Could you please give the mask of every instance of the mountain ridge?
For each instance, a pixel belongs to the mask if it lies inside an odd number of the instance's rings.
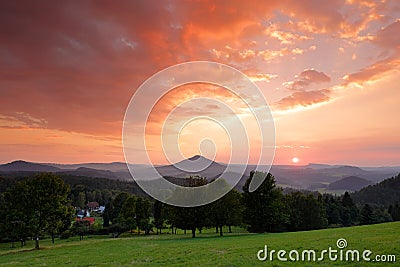
[[[318,185],[324,185],[325,188],[331,184],[344,178],[353,176],[370,181],[374,184],[392,176],[397,175],[399,171],[394,167],[386,168],[386,167],[370,169],[365,170],[361,167],[345,165],[329,165],[325,164],[311,163],[311,164],[299,166],[287,165],[272,165],[270,171],[274,176],[279,186],[301,189],[319,188]],[[196,155],[171,165],[150,166],[142,164],[129,164],[129,168],[133,169],[143,177],[149,172],[149,168],[155,168],[162,177],[166,176],[180,178],[184,178],[190,176],[199,175],[210,180],[220,177],[225,172],[226,179],[233,179],[239,175],[241,176],[238,184],[243,184],[245,180],[249,177],[250,171],[255,169],[256,165],[248,165],[232,164],[228,170],[228,165],[211,160],[200,155]],[[88,163],[68,164],[46,163],[38,163],[19,160],[0,165],[0,173],[15,172],[50,172],[98,178],[118,179],[120,180],[133,181],[127,164],[122,162],[102,163]],[[344,190],[354,191],[354,184],[359,184],[356,180],[354,183],[349,182]],[[356,185],[356,190],[360,189]]]

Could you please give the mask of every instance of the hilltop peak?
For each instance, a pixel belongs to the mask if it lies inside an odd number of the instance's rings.
[[[54,167],[43,164],[36,163],[24,161],[22,160],[17,160],[12,162],[1,165],[0,166],[0,171],[27,171],[48,172],[55,172],[61,170],[58,168]]]
[[[193,161],[200,159],[208,159],[200,155],[196,155],[194,156],[193,156],[189,158],[188,159],[188,160]]]

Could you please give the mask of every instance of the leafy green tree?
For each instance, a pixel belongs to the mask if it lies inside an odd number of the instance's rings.
[[[109,219],[110,219],[112,223],[117,223],[119,218],[120,213],[124,204],[126,200],[129,196],[129,194],[125,192],[121,192],[113,199],[110,206],[109,205],[109,210],[106,211],[109,213]]]
[[[21,247],[25,245],[25,241],[30,234],[31,230],[29,226],[29,219],[24,209],[22,204],[26,199],[27,189],[24,183],[21,182],[14,184],[14,186],[4,193],[4,197],[2,199],[2,203],[0,208],[1,232],[5,234],[4,237],[10,240],[13,248],[15,241],[21,241]]]
[[[245,183],[243,187],[243,196],[244,210],[243,214],[244,222],[248,224],[249,231],[254,232],[271,232],[279,230],[287,220],[287,215],[284,210],[283,196],[281,190],[276,188],[276,184],[274,176],[272,174],[268,173],[262,184],[254,191],[250,193],[249,188],[250,183],[256,173],[252,171],[249,178]]]
[[[70,211],[69,207],[70,201],[68,197],[70,190],[69,186],[65,184],[61,178],[51,173],[42,173],[26,181],[30,200],[26,208],[29,215],[30,222],[35,238],[36,236],[35,248],[39,250],[39,236],[41,232],[47,230],[54,225],[58,227],[64,223],[66,217],[70,216]]]
[[[326,211],[321,198],[316,199],[312,194],[306,195],[300,192],[294,192],[285,196],[286,201],[287,209],[286,209],[289,215],[288,225],[288,229],[292,231],[306,230],[319,229],[327,227]]]
[[[66,206],[62,206],[47,217],[48,224],[47,231],[50,235],[52,240],[53,245],[55,240],[54,241],[56,234],[60,234],[69,229],[71,225],[71,221],[73,220],[75,213],[74,207],[65,205]]]
[[[150,223],[151,212],[152,206],[150,200],[147,198],[138,197],[136,201],[135,216],[136,214],[136,222],[138,230],[138,234],[140,234],[140,230],[144,230],[145,234],[149,234],[152,227]]]
[[[39,250],[39,237],[42,233],[47,232],[56,225],[59,225],[69,213],[70,209],[68,208],[70,201],[68,197],[70,190],[68,185],[64,184],[63,180],[57,176],[51,173],[41,173],[34,177],[18,183],[8,192],[6,200],[20,215],[21,221],[28,225],[31,233],[35,239],[35,248]]]
[[[74,235],[78,235],[80,238],[81,241],[82,239],[83,241],[84,237],[89,230],[90,226],[90,222],[81,220],[82,221],[77,221],[73,224],[72,229],[71,229]]]
[[[153,209],[154,225],[155,226],[157,230],[157,234],[162,233],[162,229],[164,228],[165,223],[167,219],[167,209],[166,204],[163,203],[157,200],[156,200],[153,205]]]
[[[227,226],[238,225],[242,222],[242,216],[243,208],[241,195],[238,191],[233,189],[233,190],[229,191],[226,195],[209,205],[209,211],[213,226],[217,227],[220,236],[223,236],[223,232],[222,230],[223,226]]]
[[[196,229],[200,230],[205,226],[209,225],[209,221],[208,214],[209,207],[207,204],[206,206],[190,207],[181,207],[169,206],[168,211],[168,220],[172,226],[185,230],[191,230],[192,236],[194,239],[196,236]],[[198,176],[194,176],[185,179],[185,185],[189,187],[196,187],[205,185],[209,182],[205,178]]]
[[[136,216],[136,198],[133,196],[129,196],[125,201],[122,206],[121,211],[118,217],[118,222],[122,224],[126,228],[131,231],[137,227]]]

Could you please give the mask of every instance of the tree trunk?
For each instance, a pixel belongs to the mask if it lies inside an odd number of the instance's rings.
[[[216,228],[216,233],[219,233],[219,229],[217,225]]]
[[[186,236],[186,229],[184,229],[184,233]]]
[[[35,249],[38,249],[36,250],[40,249],[39,244],[39,237],[37,234],[35,241]]]
[[[231,226],[231,225],[228,226],[229,230],[229,233],[232,233]]]
[[[192,238],[195,238],[196,234],[195,235],[196,229],[197,228],[192,228]]]
[[[55,234],[51,234],[52,242],[53,245],[54,243],[54,238],[55,240],[54,235]]]
[[[219,226],[220,237],[221,236],[223,236],[222,226]]]
[[[14,240],[12,240],[11,244],[11,248],[12,248],[16,247],[14,245]]]
[[[171,234],[174,234],[174,226],[172,224],[171,229]]]

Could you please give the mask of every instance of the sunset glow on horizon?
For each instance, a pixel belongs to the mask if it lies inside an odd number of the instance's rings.
[[[400,2],[395,0],[381,1],[342,0],[334,1],[305,0],[295,1],[273,1],[199,1],[135,1],[113,2],[105,1],[69,2],[2,1],[0,23],[1,32],[0,53],[0,163],[18,160],[65,163],[124,161],[121,136],[125,111],[137,88],[151,76],[165,68],[189,61],[214,61],[234,67],[248,76],[260,89],[271,108],[276,130],[275,164],[305,165],[309,163],[340,164],[364,166],[400,166],[400,126],[398,117],[400,68]],[[191,115],[215,114],[227,117],[218,101],[233,103],[235,113],[246,122],[248,114],[244,105],[227,90],[210,84],[199,84],[180,86],[166,95],[155,105],[146,127],[147,141],[154,149],[149,151],[155,164],[168,164],[167,160],[160,156],[161,148],[159,135],[166,119],[170,119],[164,131],[175,131],[173,122]],[[205,156],[214,157],[216,161],[227,162],[230,154],[229,139],[223,129],[206,120],[192,121],[183,131],[179,140],[183,154],[188,157],[201,153],[200,142]],[[173,108],[195,97],[207,97],[216,101],[201,105],[195,102],[182,105],[173,116],[168,117]],[[205,135],[207,131],[222,145],[217,152]],[[249,133],[255,150],[260,143],[254,130]],[[255,163],[255,158],[250,156],[250,163]],[[136,163],[144,163],[139,156]]]

